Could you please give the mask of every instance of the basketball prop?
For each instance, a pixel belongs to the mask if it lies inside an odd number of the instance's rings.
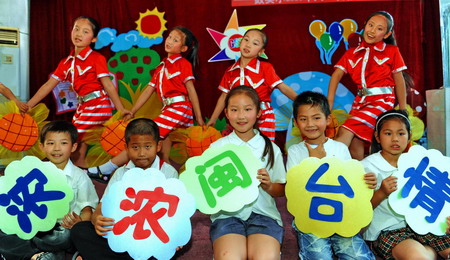
[[[20,160],[26,155],[32,155],[42,159],[46,157],[39,147],[39,141],[38,134],[40,130],[46,122],[44,121],[48,116],[49,110],[42,102],[31,109],[25,114],[21,116],[19,109],[12,100],[4,103],[0,103],[0,164],[6,165],[15,160]]]
[[[219,131],[212,127],[209,127],[205,129],[201,126],[193,126],[187,129],[187,135],[186,144],[187,154],[191,157],[196,156],[200,156],[210,145],[212,143],[222,137]]]
[[[419,234],[423,234],[431,233],[440,236],[445,234],[447,226],[446,219],[450,214],[450,180],[449,176],[450,168],[450,158],[442,155],[438,150],[431,149],[427,150],[420,145],[415,145],[410,148],[408,152],[401,155],[398,161],[398,171],[395,175],[397,178],[397,185],[398,189],[389,195],[388,199],[390,207],[397,213],[405,216],[406,221],[411,228]]]
[[[373,194],[373,190],[369,189],[364,180],[365,171],[361,163],[355,160],[349,160],[343,161],[335,157],[330,157],[322,159],[311,157],[302,161],[300,164],[293,167],[287,172],[286,193],[288,211],[295,217],[294,222],[298,229],[305,233],[311,233],[319,237],[324,238],[328,237],[334,234],[338,234],[344,237],[351,237],[358,233],[361,229],[369,224],[372,219],[373,213],[372,206],[370,202]]]
[[[48,162],[43,162],[35,156],[26,156],[22,160],[11,162],[5,170],[5,176],[0,177],[0,229],[7,234],[15,234],[23,239],[30,239],[34,237],[37,232],[50,230],[54,227],[57,220],[62,218],[69,212],[70,204],[74,195],[71,187],[67,182],[66,177],[63,172],[52,163]]]
[[[166,179],[163,173],[155,169],[147,169],[133,168],[126,173],[120,182],[113,183],[104,197],[102,205],[102,211],[104,216],[115,219],[115,223],[112,229],[106,236],[110,248],[116,252],[128,252],[133,259],[149,259],[152,255],[157,259],[171,259],[175,253],[177,247],[187,244],[190,239],[192,230],[190,218],[195,212],[195,201],[192,195],[188,193],[180,180],[173,178]]]
[[[200,211],[206,214],[214,214],[220,211],[233,212],[237,211],[256,200],[259,194],[258,188],[260,183],[257,179],[257,171],[260,167],[261,161],[255,158],[249,147],[229,144],[220,147],[212,147],[208,149],[200,156],[190,158],[186,163],[186,171],[180,175],[180,179],[185,185],[189,193],[193,194],[196,201],[197,207]]]

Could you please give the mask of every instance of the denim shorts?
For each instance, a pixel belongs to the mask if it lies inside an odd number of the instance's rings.
[[[298,243],[300,250],[299,255],[300,259],[304,259],[308,260],[311,259],[317,260],[324,259],[333,259],[333,252],[341,260],[348,260],[352,259],[365,260],[374,260],[375,257],[371,250],[359,234],[352,237],[343,237],[337,234],[331,236],[326,238],[321,238],[309,233],[304,233],[298,230],[293,222],[293,226],[297,233]]]
[[[275,220],[269,217],[260,214],[252,213],[248,219],[244,221],[244,220],[235,217],[231,217],[223,219],[216,219],[211,225],[210,229],[210,233],[211,241],[214,242],[218,238],[224,235],[229,234],[238,234],[242,235],[246,237],[253,234],[263,234],[268,235],[274,238],[281,244],[283,239],[284,231],[283,227],[279,225]]]

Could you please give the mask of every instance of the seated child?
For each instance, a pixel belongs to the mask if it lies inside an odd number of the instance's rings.
[[[15,235],[8,235],[0,231],[0,253],[7,259],[65,259],[64,251],[71,249],[70,236],[70,229],[78,222],[89,220],[92,213],[92,209],[96,207],[98,202],[98,197],[92,182],[86,174],[72,163],[70,159],[71,154],[76,150],[78,134],[77,130],[72,123],[64,121],[53,121],[44,126],[40,134],[40,146],[49,161],[53,163],[58,168],[62,170],[74,192],[74,198],[70,204],[70,212],[50,231],[37,233],[35,237],[29,240],[24,240]]]
[[[450,235],[438,236],[429,233],[425,235],[421,235],[414,232],[406,223],[404,216],[395,213],[389,205],[387,199],[389,195],[397,189],[397,178],[393,176],[398,170],[398,159],[408,146],[411,135],[411,125],[406,112],[402,110],[390,110],[381,114],[377,119],[371,149],[372,154],[364,159],[362,162],[367,172],[376,173],[378,182],[376,190],[371,201],[374,211],[372,222],[364,234],[364,239],[368,241],[373,241],[373,248],[376,253],[384,259],[436,259],[438,253],[443,259],[448,259],[450,252]]]
[[[286,173],[280,149],[261,132],[257,128],[257,123],[262,111],[258,94],[251,86],[238,86],[229,91],[225,99],[225,114],[230,124],[234,129],[231,134],[212,143],[210,147],[218,147],[228,144],[232,144],[249,147],[260,165],[257,173],[257,177],[260,183],[258,196],[256,201],[245,206],[241,210],[234,212],[221,211],[211,216],[212,223],[210,229],[210,234],[213,244],[214,260],[229,259],[280,259],[280,252],[284,231],[280,214],[276,206],[275,197],[284,196]]]
[[[309,157],[314,157],[321,158],[335,156],[342,160],[350,160],[351,156],[346,145],[340,142],[327,138],[325,135],[326,126],[331,121],[329,104],[325,96],[316,92],[306,91],[297,96],[293,104],[293,109],[294,123],[305,137],[303,142],[291,146],[288,151],[287,170],[298,164],[303,160]],[[299,255],[300,259],[333,259],[333,252],[340,259],[352,259],[358,255],[357,259],[375,259],[375,257],[365,242],[359,234],[352,237],[345,237],[335,234],[327,238],[320,238],[311,233],[303,233],[293,224],[294,228],[297,232],[298,243],[300,250]],[[376,183],[375,176],[366,174],[364,178],[369,187],[374,188]]]
[[[168,178],[178,178],[178,173],[173,167],[160,159],[156,154],[161,150],[162,142],[160,139],[159,130],[155,122],[149,119],[142,118],[131,121],[127,126],[125,132],[126,150],[130,159],[127,164],[116,170],[108,184],[104,194],[107,194],[111,185],[122,180],[125,173],[129,170],[136,167],[144,169],[152,168],[160,170]],[[102,215],[102,203],[100,202],[91,218],[91,221],[80,222],[71,230],[71,239],[81,256],[86,259],[132,259],[127,253],[117,253],[111,250],[106,239],[102,237],[109,231],[111,231],[114,224],[114,220]]]

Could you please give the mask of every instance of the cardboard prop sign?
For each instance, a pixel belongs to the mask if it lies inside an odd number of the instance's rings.
[[[286,193],[288,210],[295,218],[294,222],[298,229],[305,233],[312,233],[318,237],[325,238],[334,234],[338,234],[345,237],[351,237],[358,233],[361,229],[369,224],[372,219],[373,213],[372,206],[370,202],[373,192],[365,183],[363,178],[365,173],[363,166],[359,161],[353,160],[343,161],[335,157],[320,159],[311,157],[304,160],[298,165],[291,168],[287,173]]]
[[[155,169],[147,169],[133,168],[125,173],[122,180],[111,185],[102,200],[102,212],[104,216],[115,219],[115,223],[112,230],[106,236],[110,248],[116,252],[127,252],[133,259],[147,259],[153,256],[158,259],[170,259],[175,253],[177,247],[185,245],[190,239],[192,233],[190,218],[194,213],[196,208],[194,199],[191,194],[188,194],[182,182],[174,178],[166,179],[163,173]]]
[[[26,156],[22,160],[13,162],[9,164],[5,171],[5,176],[0,177],[0,229],[7,234],[15,234],[23,239],[31,239],[40,231],[47,231],[53,228],[57,220],[63,217],[69,212],[70,204],[74,196],[72,189],[67,182],[66,177],[63,172],[50,162],[43,162],[35,156]]]
[[[411,147],[409,151],[400,156],[398,163],[397,185],[398,189],[389,196],[389,203],[393,210],[399,214],[404,215],[407,223],[414,231],[420,234],[432,233],[436,235],[444,235],[447,226],[446,221],[446,217],[450,216],[450,180],[449,176],[450,168],[450,158],[442,155],[438,150],[431,149],[427,150],[421,146],[417,145]]]
[[[201,156],[190,158],[186,163],[186,171],[181,174],[180,178],[185,184],[189,192],[194,195],[199,210],[206,214],[214,214],[220,211],[234,212],[239,210],[256,200],[259,194],[258,186],[260,182],[256,178],[259,167],[259,162],[248,147],[229,144],[221,147],[215,147],[207,149]]]

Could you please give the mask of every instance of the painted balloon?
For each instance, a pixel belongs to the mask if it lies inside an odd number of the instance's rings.
[[[343,34],[341,35],[343,36],[345,41],[348,41],[348,36],[352,33],[356,32],[358,27],[355,21],[351,19],[343,19],[340,23],[342,26],[344,30]]]
[[[309,28],[310,34],[316,38],[318,40],[320,40],[321,37],[325,32],[327,28],[326,24],[323,21],[319,20],[315,20],[310,24]]]
[[[322,47],[327,51],[333,46],[334,42],[334,41],[330,34],[328,33],[323,33],[321,37],[320,38],[320,42]]]
[[[344,30],[343,26],[337,22],[334,22],[330,25],[329,32],[332,38],[335,42],[338,42],[340,40],[341,40]]]

